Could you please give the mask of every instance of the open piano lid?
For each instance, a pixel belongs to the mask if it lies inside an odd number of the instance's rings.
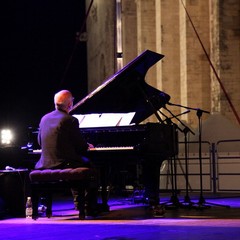
[[[149,68],[165,56],[149,50],[146,50],[123,68],[108,79],[105,82],[72,107],[71,114],[115,113],[123,113],[136,112],[130,124],[138,124],[150,116],[159,109],[167,102],[170,100],[170,96],[163,92],[152,87],[145,82],[145,76]]]

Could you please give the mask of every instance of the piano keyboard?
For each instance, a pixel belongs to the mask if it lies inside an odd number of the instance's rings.
[[[115,151],[130,150],[134,150],[134,147],[132,146],[119,146],[117,147],[96,147],[88,149],[88,151]]]
[[[119,151],[130,150],[134,150],[134,147],[132,146],[119,146],[117,147],[96,147],[88,149],[88,151]],[[40,149],[36,149],[32,151],[32,154],[41,154],[42,150]]]

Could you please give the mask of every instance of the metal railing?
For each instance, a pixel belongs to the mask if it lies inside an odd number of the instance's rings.
[[[177,180],[177,190],[186,190],[187,186],[189,191],[200,191],[200,180],[202,180],[202,187],[204,191],[209,191],[214,193],[228,191],[240,191],[240,139],[234,139],[232,140],[222,140],[215,143],[211,143],[206,141],[202,141],[201,154],[202,162],[202,176],[200,176],[200,166],[198,142],[187,142],[188,145],[187,160],[185,156],[184,142],[179,142],[179,153],[174,162],[176,165],[176,172],[173,173]],[[170,177],[171,173],[169,165],[169,161],[165,161],[161,169],[160,178],[160,188],[165,189],[170,189],[172,184]],[[188,174],[188,181],[186,181],[186,171]],[[187,163],[187,169],[186,169],[186,161]]]
[[[216,180],[217,191],[240,191],[240,139],[233,139],[229,140],[222,140],[217,142],[216,145]]]

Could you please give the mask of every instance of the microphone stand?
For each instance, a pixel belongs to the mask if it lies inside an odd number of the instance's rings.
[[[185,185],[186,194],[183,202],[178,204],[181,206],[184,207],[191,207],[194,203],[190,200],[189,193],[189,188],[188,171],[188,159],[187,142],[187,136],[188,132],[190,132],[194,135],[196,134],[190,129],[177,117],[178,115],[175,116],[170,110],[165,107],[166,110],[175,118],[184,126],[184,129],[182,130],[179,128],[182,133],[183,131],[184,135],[185,153],[185,175],[186,187]],[[188,113],[191,111],[189,110],[185,112],[183,113]]]
[[[176,159],[174,155],[174,159],[171,159],[171,170],[172,176],[171,174],[172,180],[172,195],[170,200],[164,203],[161,204],[163,205],[167,205],[169,208],[169,206],[177,208],[182,206],[182,205],[179,201],[177,194],[177,174],[176,163]],[[161,112],[166,118],[164,121],[166,121],[170,124],[173,124],[171,120],[173,118],[177,119],[180,122],[185,126],[178,117],[180,115],[182,115],[190,112],[190,110],[187,111],[181,114],[175,116],[171,111],[166,108],[166,106],[164,106],[164,109],[168,111],[172,116],[171,118],[168,118]],[[177,125],[176,126],[180,131],[182,131]],[[188,182],[186,183],[187,185],[185,186],[188,186]],[[190,128],[189,131],[191,131]],[[171,203],[173,204],[170,204]]]
[[[197,108],[192,108],[176,104],[168,103],[169,105],[182,107],[188,109],[195,110],[198,118],[199,133],[199,137],[198,141],[199,145],[199,159],[200,173],[199,171],[200,179],[200,194],[197,209],[200,209],[209,208],[211,204],[212,205],[224,207],[230,208],[228,207],[230,206],[217,204],[206,202],[204,196],[203,198],[203,194],[202,173],[202,134],[201,121],[201,117],[203,113],[211,114],[210,113],[210,112]]]
[[[195,135],[186,125],[182,132],[184,133],[184,139],[185,155],[185,186],[185,197],[183,202],[183,206],[187,207],[191,207],[194,203],[191,200],[189,196],[189,184],[188,163],[188,148],[187,139],[187,135],[190,131],[193,135]]]

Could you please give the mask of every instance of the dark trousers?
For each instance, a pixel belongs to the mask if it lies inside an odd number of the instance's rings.
[[[79,209],[79,204],[82,200],[81,198],[83,189],[85,189],[85,194],[84,192],[85,198],[85,204],[86,208],[90,211],[97,209],[98,197],[99,176],[98,172],[90,161],[86,158],[84,158],[84,164],[77,162],[68,162],[64,163],[57,167],[58,168],[63,169],[68,168],[72,168],[87,167],[91,169],[92,170],[91,175],[88,180],[79,182],[71,182],[71,190],[73,197],[74,205],[76,210]]]
[[[97,209],[98,197],[98,187],[94,182],[90,182],[78,184],[75,183],[71,185],[71,190],[73,197],[74,205],[76,210],[79,210],[79,205],[83,200],[81,197],[83,193],[85,196],[85,206],[88,211],[92,211]],[[85,188],[83,188],[81,188],[81,184],[85,184]],[[83,189],[86,191],[84,193],[80,192],[83,191]]]

